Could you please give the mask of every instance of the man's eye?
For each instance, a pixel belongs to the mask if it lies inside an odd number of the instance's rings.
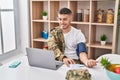
[[[61,21],[66,21],[67,19],[66,18],[64,19],[58,18],[59,21],[63,20]]]
[[[58,18],[56,19],[60,20],[62,19]]]
[[[63,19],[65,21],[68,19],[65,19],[67,18]]]

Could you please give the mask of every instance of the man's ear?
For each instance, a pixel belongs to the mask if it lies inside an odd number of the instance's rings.
[[[71,17],[71,21],[73,21],[73,15],[71,13],[70,19]]]

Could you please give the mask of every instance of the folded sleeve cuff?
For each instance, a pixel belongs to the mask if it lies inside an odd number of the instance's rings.
[[[68,58],[64,55],[61,55],[59,59],[59,61],[63,61],[63,58]]]

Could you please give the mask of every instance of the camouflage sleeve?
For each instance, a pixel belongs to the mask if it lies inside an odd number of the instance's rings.
[[[53,33],[52,31],[49,35],[48,42],[48,48],[49,50],[53,50],[55,55],[55,59],[61,61],[62,61],[63,57],[65,57],[64,53],[60,51],[60,50],[56,42],[55,35],[54,31]]]

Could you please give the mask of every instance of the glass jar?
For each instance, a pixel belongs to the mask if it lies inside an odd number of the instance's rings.
[[[89,9],[84,9],[84,13],[83,20],[85,22],[89,22]]]
[[[100,9],[98,9],[97,12],[97,22],[102,23],[103,22],[104,10]]]
[[[106,19],[106,23],[110,23],[109,24],[113,23],[114,17],[114,13],[113,9],[109,9],[107,10]]]
[[[82,12],[83,10],[82,9],[78,9],[76,16],[77,14],[77,21],[82,21]]]

